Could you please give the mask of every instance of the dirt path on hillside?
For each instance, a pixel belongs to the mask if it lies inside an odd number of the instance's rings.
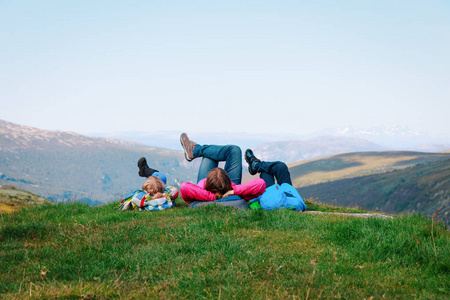
[[[328,214],[339,215],[355,217],[367,218],[376,217],[381,218],[390,219],[394,218],[392,216],[388,216],[377,213],[341,213],[331,212],[311,211],[306,211],[302,213],[317,214]]]

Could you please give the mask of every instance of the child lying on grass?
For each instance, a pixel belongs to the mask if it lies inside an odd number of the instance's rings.
[[[143,157],[138,160],[139,176],[148,178],[144,182],[141,189],[133,192],[122,200],[118,210],[132,210],[137,208],[141,211],[151,211],[168,209],[175,205],[175,200],[178,196],[179,192],[177,188],[170,186],[166,186],[166,176],[155,169],[149,168],[146,159]]]

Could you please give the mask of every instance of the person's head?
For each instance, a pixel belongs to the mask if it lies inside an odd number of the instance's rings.
[[[165,185],[161,179],[155,176],[149,176],[144,182],[142,186],[142,190],[144,190],[148,193],[153,195],[159,192],[163,192],[164,188],[165,190]]]
[[[216,195],[216,199],[221,199],[223,195],[224,194],[228,191],[231,190],[231,180],[228,174],[223,169],[219,168],[214,168],[209,172],[207,177],[206,180],[204,188],[209,191],[215,194]]]

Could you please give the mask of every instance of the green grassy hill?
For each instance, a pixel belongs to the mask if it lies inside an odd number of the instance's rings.
[[[208,206],[197,209],[187,209],[180,203],[175,208],[159,212],[116,211],[113,204],[93,208],[80,204],[62,204],[29,208],[14,214],[0,215],[0,299],[54,298],[75,299],[195,299],[204,298],[231,299],[308,299],[329,298],[352,299],[447,299],[450,288],[450,234],[445,228],[417,215],[397,217],[390,219],[368,219],[334,215],[313,215],[284,210],[273,211],[236,210],[229,207]]]
[[[306,186],[298,189],[303,197],[317,197],[320,202],[346,206],[356,206],[371,210],[378,210],[389,213],[420,213],[424,215],[432,215],[435,210],[443,206],[437,218],[450,226],[450,157],[432,162],[419,164],[385,173],[337,180],[315,185]]]
[[[385,173],[391,171],[401,169],[420,164],[436,161],[447,158],[450,158],[450,154],[444,153],[428,153],[405,151],[383,151],[381,152],[362,152],[341,154],[319,159],[294,163],[289,165],[289,169],[292,177],[294,186],[298,187],[302,187],[325,182],[357,177],[368,175]]]
[[[47,204],[52,204],[54,203],[37,195],[17,188],[13,186],[0,186],[0,213],[8,213],[16,211],[29,206]]]

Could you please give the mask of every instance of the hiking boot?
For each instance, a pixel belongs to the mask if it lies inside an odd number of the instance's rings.
[[[258,168],[259,164],[261,161],[260,159],[256,158],[251,149],[247,149],[244,156],[246,161],[248,163],[248,167],[249,173],[252,175],[256,175],[254,174],[258,173]]]
[[[145,157],[141,157],[138,161],[137,166],[138,164],[139,170],[139,176],[148,178],[150,176],[154,173],[154,170],[149,168]]]
[[[182,133],[180,137],[180,141],[182,146],[184,150],[184,154],[187,161],[191,161],[195,158],[193,154],[194,146],[195,148],[196,143],[190,140],[189,139],[186,133]]]

